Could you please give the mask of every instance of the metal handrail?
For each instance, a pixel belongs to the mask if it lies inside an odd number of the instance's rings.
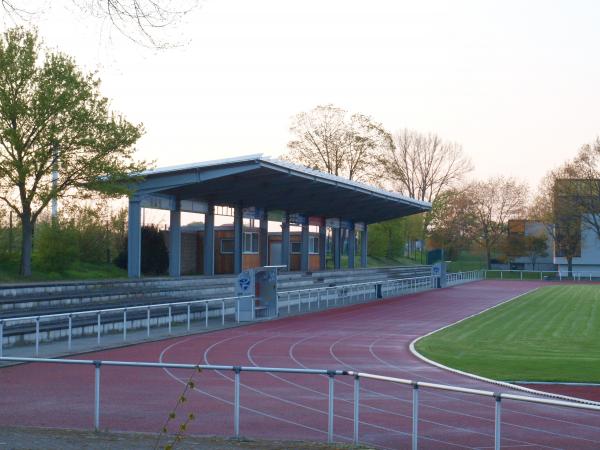
[[[101,340],[101,329],[102,325],[101,318],[102,314],[119,312],[123,312],[123,340],[127,341],[127,313],[133,310],[144,310],[147,312],[146,317],[146,334],[150,338],[150,330],[151,310],[168,308],[168,330],[170,335],[172,326],[172,308],[179,306],[187,306],[187,329],[189,332],[191,325],[191,306],[198,304],[205,304],[204,315],[205,327],[208,328],[209,310],[209,303],[220,303],[221,307],[221,324],[225,325],[226,302],[235,301],[236,322],[238,320],[239,302],[244,299],[254,299],[252,295],[227,297],[209,299],[193,300],[177,302],[137,305],[114,308],[79,311],[20,317],[4,318],[0,319],[0,358],[3,354],[4,325],[8,322],[35,322],[35,355],[39,355],[40,337],[40,322],[47,319],[68,318],[68,323],[64,328],[68,329],[67,336],[67,342],[68,350],[71,350],[72,344],[72,332],[73,318],[77,316],[96,315],[97,319],[97,343],[100,344]]]
[[[328,376],[328,442],[333,442],[334,408],[334,377],[339,376],[350,376],[354,377],[353,402],[353,443],[359,444],[360,379],[368,379],[410,386],[412,390],[412,449],[417,450],[419,434],[419,391],[424,388],[454,392],[491,398],[495,399],[494,449],[501,450],[501,423],[502,401],[509,400],[600,412],[600,404],[549,399],[447,385],[435,383],[417,381],[349,370],[335,370],[225,365],[212,365],[124,361],[34,358],[18,357],[0,357],[0,361],[28,363],[28,362],[79,365],[93,365],[95,369],[94,386],[94,429],[99,431],[101,414],[100,403],[100,384],[101,366],[174,369],[229,370],[234,371],[234,395],[233,410],[234,436],[240,437],[240,380],[242,372],[286,373]]]
[[[564,278],[579,280],[587,279],[591,281],[594,278],[600,278],[600,271],[580,271],[572,270],[572,277],[570,278],[568,271],[562,270],[530,270],[522,269],[524,270],[514,269],[484,269],[485,278],[487,278],[488,273],[500,273],[500,279],[503,279],[503,273],[514,273],[521,274],[521,279],[523,279],[523,274],[538,274],[541,281],[544,275],[548,275],[557,276],[561,281]]]
[[[44,314],[20,317],[0,318],[0,357],[3,356],[4,325],[11,322],[35,322],[35,356],[39,355],[40,340],[40,322],[51,319],[67,318],[69,322],[62,327],[67,329],[67,347],[70,351],[72,347],[72,338],[73,318],[81,316],[96,316],[97,320],[95,325],[97,342],[100,346],[102,333],[102,315],[109,313],[123,313],[122,328],[123,341],[127,340],[128,325],[127,312],[143,310],[147,311],[146,318],[141,320],[146,320],[146,335],[150,337],[151,310],[168,308],[168,331],[170,335],[173,320],[172,315],[172,308],[177,307],[187,306],[187,330],[190,331],[192,305],[204,304],[204,318],[205,328],[209,327],[209,303],[221,303],[221,324],[225,326],[226,302],[235,302],[236,321],[239,321],[239,309],[241,300],[255,298],[247,295],[241,296],[158,303],[59,313]],[[291,306],[296,300],[299,313],[307,302],[309,311],[316,300],[321,305],[321,296],[323,293],[328,307],[333,293],[334,307],[338,305],[340,298],[342,303],[354,300],[363,301],[433,288],[435,277],[431,275],[417,277],[388,279],[354,283],[281,291],[276,294],[279,301],[279,308],[287,301],[288,313],[291,313]],[[252,302],[253,316],[254,319],[254,302]],[[302,295],[307,295],[308,303],[306,299]],[[375,288],[370,293],[369,288]]]

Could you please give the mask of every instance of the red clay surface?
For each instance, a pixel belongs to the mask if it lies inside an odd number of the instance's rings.
[[[391,376],[493,390],[506,390],[430,366],[411,354],[407,346],[414,338],[475,313],[539,286],[540,282],[485,281],[439,290],[232,329],[88,354],[81,358],[115,360],[151,361],[340,369],[352,369]],[[26,425],[52,427],[91,428],[93,421],[93,367],[30,364],[0,369],[0,425]],[[241,434],[249,437],[283,439],[325,440],[327,427],[327,376],[241,373]],[[101,427],[113,430],[159,432],[182,390],[191,371],[103,367],[102,372]],[[600,413],[521,403],[504,400],[502,416],[502,448],[541,448],[600,449]],[[420,389],[420,448],[493,448],[494,399]],[[377,381],[361,380],[360,441],[382,448],[410,448],[411,412],[411,388]],[[187,394],[187,401],[170,426],[179,426],[187,412],[194,412],[197,419],[187,428],[190,434],[233,435],[233,372],[204,372],[195,376],[196,388]],[[340,376],[335,381],[335,440],[348,442],[352,437],[352,378]]]

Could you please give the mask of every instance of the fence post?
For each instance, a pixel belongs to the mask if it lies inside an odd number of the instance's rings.
[[[329,379],[328,402],[328,443],[332,443],[333,441],[334,414],[334,381],[335,371],[329,371],[328,375]]]
[[[224,326],[225,322],[225,302],[226,301],[222,300],[222,306],[221,310],[222,314],[222,326]]]
[[[3,320],[0,320],[0,357],[3,357]]]
[[[100,345],[101,337],[101,315],[100,311],[98,311],[97,316],[97,344]]]
[[[209,310],[208,306],[208,302],[205,302],[205,327],[208,328],[208,314]]]
[[[360,393],[360,379],[358,374],[355,374],[354,379],[354,436],[353,441],[354,445],[358,445],[359,441],[359,415]]]
[[[495,402],[495,430],[494,434],[495,438],[494,446],[495,450],[501,450],[501,393],[496,393],[498,394],[494,394]]]
[[[94,430],[99,432],[100,426],[100,370],[102,362],[98,360],[94,360],[95,372],[94,395]]]
[[[240,433],[239,427],[240,423],[240,378],[241,366],[234,366],[233,369],[235,374],[234,377],[234,433],[235,437],[239,437]]]
[[[187,331],[190,331],[191,313],[191,305],[189,302],[187,305]]]
[[[170,335],[172,331],[172,308],[170,305],[168,308],[168,334]]]
[[[127,337],[127,308],[124,308],[123,313],[123,340],[125,341]]]
[[[150,309],[148,306],[147,311],[147,335],[149,338],[150,334]]]
[[[68,319],[68,349],[70,352],[72,345],[72,316],[73,315],[69,314]]]
[[[413,388],[412,393],[412,450],[418,450],[418,432],[419,410],[419,389],[418,382],[413,382],[412,384]]]
[[[39,350],[40,330],[40,317],[36,317],[36,322],[35,341],[35,355],[38,356],[39,354]]]

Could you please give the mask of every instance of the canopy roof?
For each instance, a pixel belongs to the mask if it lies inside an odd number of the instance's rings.
[[[259,154],[155,169],[143,172],[141,181],[133,186],[134,196],[140,199],[148,196],[176,201],[197,201],[232,207],[238,206],[263,208],[267,210],[279,210],[311,216],[335,218],[357,222],[372,223],[431,210],[431,204],[350,180]]]

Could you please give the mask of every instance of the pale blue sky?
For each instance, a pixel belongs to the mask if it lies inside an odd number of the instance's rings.
[[[286,149],[290,116],[320,104],[333,103],[349,110],[370,115],[391,130],[407,127],[426,132],[433,131],[446,139],[460,142],[475,164],[473,176],[482,177],[499,174],[514,175],[534,185],[547,170],[574,155],[578,147],[600,135],[600,124],[596,108],[600,103],[600,3],[593,1],[323,1],[269,1],[205,0],[178,30],[189,45],[162,52],[145,50],[122,39],[105,24],[81,16],[71,5],[68,12],[56,4],[35,20],[47,44],[73,55],[85,68],[98,70],[103,80],[103,93],[113,99],[113,106],[131,120],[144,122],[148,134],[139,142],[140,157],[157,160],[159,166],[260,152],[278,156]]]

